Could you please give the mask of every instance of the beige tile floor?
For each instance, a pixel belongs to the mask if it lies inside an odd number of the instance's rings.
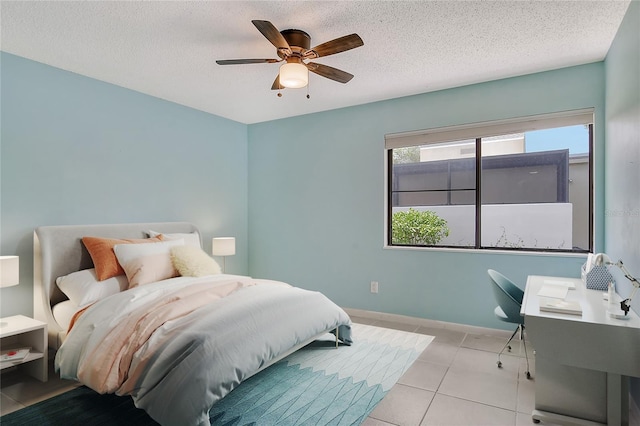
[[[510,332],[496,330],[486,334],[474,327],[457,326],[453,327],[436,327],[414,326],[351,316],[354,321],[435,336],[433,341],[374,410],[363,424],[364,426],[415,425],[460,425],[507,426],[532,425],[531,415],[534,405],[534,391],[535,369],[533,358],[533,349],[527,344],[532,380],[526,379],[526,363],[521,341],[514,339],[511,352],[501,356],[502,368],[497,368],[497,354],[510,336]]]
[[[364,422],[362,426],[466,426],[481,425],[516,426],[533,425],[531,414],[534,408],[535,376],[534,347],[526,340],[526,350],[529,356],[530,379],[526,378],[527,365],[522,341],[514,339],[511,352],[506,352],[501,356],[502,368],[496,367],[497,356],[512,332],[451,324],[440,323],[440,327],[412,326],[405,323],[395,323],[350,315],[354,321],[435,336],[434,340],[426,349]],[[640,419],[636,411],[631,410],[629,425],[640,426]],[[544,426],[557,426],[545,421]]]
[[[413,425],[417,426],[434,425],[440,426],[451,425],[490,425],[509,426],[532,425],[531,414],[534,404],[535,367],[533,360],[533,349],[527,344],[532,380],[525,378],[526,364],[521,341],[514,340],[511,353],[502,356],[503,369],[496,366],[496,356],[511,333],[498,330],[487,332],[481,329],[456,325],[437,327],[429,327],[369,318],[360,318],[351,314],[352,319],[356,322],[432,335],[435,339],[420,356],[364,422],[363,426]],[[1,399],[0,411],[3,415],[77,387],[77,383],[59,379],[51,368],[49,381],[44,384],[17,371],[2,374],[0,385]]]

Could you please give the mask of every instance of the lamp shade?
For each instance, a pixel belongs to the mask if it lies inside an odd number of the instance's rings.
[[[282,86],[286,88],[300,88],[305,87],[308,83],[308,70],[306,66],[301,63],[291,62],[282,65],[280,68],[279,77],[279,81]]]
[[[0,256],[0,287],[5,287],[14,286],[19,284],[19,256]]]
[[[212,239],[212,254],[216,256],[228,256],[235,255],[235,237],[216,237]]]

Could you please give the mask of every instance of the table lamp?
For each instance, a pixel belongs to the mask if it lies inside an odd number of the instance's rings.
[[[19,284],[19,256],[0,256],[0,288],[14,286]],[[0,327],[4,327],[8,324],[5,322],[0,322]]]
[[[235,237],[214,237],[212,240],[212,254],[215,256],[223,256],[223,261],[222,272],[225,273],[225,260],[227,256],[235,255]]]
[[[605,253],[600,253],[595,256],[595,265],[613,265],[618,267],[623,273],[625,277],[632,283],[633,289],[630,295],[627,299],[620,301],[620,307],[623,312],[624,310],[624,315],[627,316],[630,308],[631,302],[635,294],[640,287],[640,283],[635,277],[631,276],[627,269],[624,266],[622,260],[618,260],[618,262],[612,262],[610,258]]]

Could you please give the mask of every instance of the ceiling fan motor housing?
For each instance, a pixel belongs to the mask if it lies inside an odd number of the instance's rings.
[[[305,50],[310,50],[310,42],[311,38],[309,34],[304,31],[296,29],[288,29],[280,32],[287,41],[291,47],[299,47]]]

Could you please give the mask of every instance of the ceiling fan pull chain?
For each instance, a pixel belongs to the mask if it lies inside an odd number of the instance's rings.
[[[306,85],[307,91],[306,98],[309,99],[310,99],[309,90],[310,81],[308,81],[307,86]]]

